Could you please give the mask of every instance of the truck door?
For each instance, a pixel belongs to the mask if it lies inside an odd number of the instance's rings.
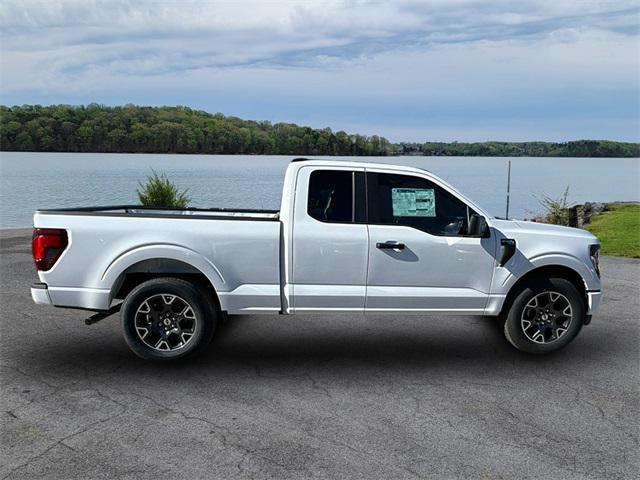
[[[369,224],[369,256],[366,312],[398,311],[483,314],[487,302],[495,263],[495,234],[488,238],[473,238],[465,235],[470,215],[476,212],[455,195],[425,176],[401,174],[367,169],[368,220]]]
[[[327,168],[308,166],[299,170],[295,191],[292,240],[292,282],[293,312],[318,312],[339,311],[364,312],[369,241],[365,215],[365,186],[364,169],[352,168]]]

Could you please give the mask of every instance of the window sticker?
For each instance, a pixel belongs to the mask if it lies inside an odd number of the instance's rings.
[[[436,217],[435,204],[435,196],[434,189],[391,188],[392,197],[393,217]]]

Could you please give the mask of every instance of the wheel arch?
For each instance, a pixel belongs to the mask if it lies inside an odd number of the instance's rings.
[[[218,294],[219,286],[223,284],[224,280],[215,267],[193,255],[191,251],[188,258],[184,258],[184,253],[175,249],[154,249],[153,251],[137,252],[131,252],[115,260],[109,267],[101,279],[110,286],[110,300],[119,299],[124,299],[131,290],[145,281],[155,278],[162,277],[180,278],[198,285],[210,294],[218,311],[223,311]]]
[[[502,315],[508,311],[517,295],[524,289],[526,285],[534,279],[547,278],[562,278],[569,281],[575,286],[584,302],[585,308],[588,304],[587,291],[587,286],[583,278],[580,273],[573,269],[564,265],[545,265],[533,269],[529,271],[522,276],[511,286],[501,307],[499,315]]]

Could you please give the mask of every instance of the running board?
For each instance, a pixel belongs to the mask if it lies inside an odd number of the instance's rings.
[[[106,318],[119,311],[121,307],[122,303],[119,303],[108,310],[99,312],[86,319],[85,320],[85,325],[92,325]]]

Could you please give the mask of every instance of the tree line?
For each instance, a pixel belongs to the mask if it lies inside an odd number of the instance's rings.
[[[91,104],[86,106],[54,105],[50,106],[28,105],[12,107],[0,106],[0,135],[1,149],[7,151],[148,153],[259,154],[306,155],[389,155],[393,152],[391,143],[383,137],[349,134],[343,131],[333,132],[330,128],[318,129],[285,123],[245,120],[219,113],[213,114],[184,107],[146,107],[131,105],[113,107]]]
[[[140,153],[263,154],[306,155],[382,156],[391,155],[466,156],[629,157],[640,157],[640,144],[598,140],[581,140],[562,143],[544,142],[513,142],[449,143],[437,142],[392,144],[385,137],[334,132],[329,128],[319,129],[288,123],[246,120],[218,113],[213,114],[185,107],[148,107],[129,105],[112,107],[95,104],[84,106],[54,105],[49,106],[27,105],[10,107],[0,106],[0,149],[6,151],[83,152]]]
[[[640,143],[620,142],[605,140],[578,140],[560,143],[535,141],[531,142],[493,142],[460,143],[456,142],[448,143],[435,142],[417,143],[401,143],[396,145],[396,153],[402,155],[451,156],[503,156],[516,157],[520,156],[537,157],[640,157]]]

